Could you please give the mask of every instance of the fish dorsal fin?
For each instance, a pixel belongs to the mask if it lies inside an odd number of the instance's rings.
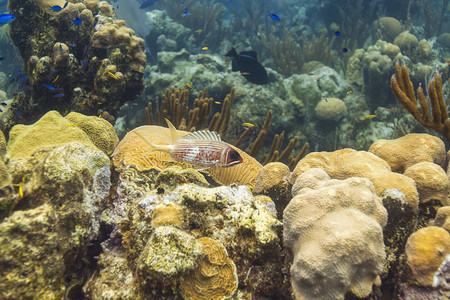
[[[257,60],[257,55],[256,51],[252,51],[254,50],[250,51],[244,51],[239,54],[241,56],[243,56],[251,58],[255,60]]]
[[[171,133],[172,143],[174,143],[176,141],[181,138],[181,136],[178,132],[174,125],[166,118],[165,119],[167,124],[169,128]]]
[[[196,131],[189,134],[183,137],[183,139],[196,140],[205,140],[221,142],[222,141],[219,134],[216,134],[218,133],[207,130],[203,130],[199,131]]]

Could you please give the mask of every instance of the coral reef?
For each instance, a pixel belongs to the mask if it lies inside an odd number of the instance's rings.
[[[337,98],[329,97],[331,98],[325,98],[318,102],[315,108],[315,113],[318,118],[325,121],[330,121],[335,122],[340,121],[347,112],[347,108],[345,102]]]
[[[123,139],[116,148],[113,154],[113,162],[116,168],[123,169],[133,164],[139,170],[146,170],[154,168],[161,170],[174,164],[186,167],[191,167],[187,163],[175,162],[171,159],[169,154],[158,151],[150,152],[149,147],[144,141],[131,131]],[[211,168],[204,171],[210,174],[220,183],[225,185],[234,183],[239,184],[247,184],[253,187],[258,171],[263,167],[255,159],[239,149],[235,148],[243,158],[243,163],[227,168]],[[169,128],[148,125],[139,127],[133,130],[137,131],[150,141],[156,144],[172,144]],[[180,135],[185,135],[190,132],[180,131]]]
[[[445,262],[447,254],[450,254],[450,234],[445,229],[434,226],[423,228],[413,233],[408,239],[405,251],[407,257],[407,261],[413,273],[416,280],[423,286],[432,286],[437,287],[438,282],[436,282],[435,276],[440,266]]]
[[[397,139],[389,140],[380,139],[372,144],[368,151],[376,155],[389,163],[392,171],[402,173],[409,167],[421,162],[431,162],[443,167],[446,159],[446,155],[444,142],[440,139],[431,135],[414,133],[403,136]]]
[[[442,134],[444,138],[450,141],[450,120],[448,117],[447,108],[443,98],[442,79],[439,72],[435,72],[431,80],[428,84],[427,90],[429,99],[429,104],[420,85],[417,89],[417,100],[413,88],[406,65],[395,62],[395,75],[392,76],[390,83],[392,91],[397,99],[421,125],[428,129],[432,129]],[[431,119],[430,116],[430,107],[431,109]],[[418,107],[417,101],[418,99],[419,105]]]
[[[320,168],[326,171],[329,176],[334,179],[344,179],[352,177],[362,177],[370,179],[374,185],[378,195],[387,188],[397,188],[403,192],[406,196],[407,200],[413,211],[418,211],[419,198],[415,183],[412,179],[404,175],[392,172],[388,163],[370,152],[360,151],[356,151],[352,149],[343,149],[332,152],[315,152],[307,154],[297,165],[293,172],[290,175],[288,180],[292,185],[296,181],[297,177],[304,172],[312,168]]]
[[[124,21],[116,20],[113,7],[106,2],[91,1],[84,3],[60,2],[62,9],[58,12],[52,10],[53,2],[28,0],[24,1],[10,1],[9,9],[17,18],[11,30],[11,38],[19,50],[23,60],[26,62],[24,72],[27,76],[26,88],[19,92],[12,104],[16,110],[28,112],[22,118],[33,121],[50,109],[54,109],[63,114],[72,110],[92,115],[98,115],[105,111],[116,117],[119,109],[120,105],[137,97],[143,89],[142,79],[146,58],[144,40],[135,36],[133,30],[126,27]],[[16,120],[11,117],[2,125],[2,129],[9,130]],[[78,25],[72,21],[78,18],[82,23]]]
[[[92,146],[80,144],[76,142],[54,148],[48,147],[37,151],[29,157],[12,160],[7,164],[14,178],[24,178],[21,184],[21,191],[8,197],[14,197],[15,204],[8,209],[8,217],[0,223],[0,272],[2,297],[8,299],[18,298],[25,299],[36,297],[48,299],[63,299],[72,288],[79,287],[89,273],[91,254],[88,248],[100,234],[100,220],[101,208],[105,203],[110,187],[110,178],[109,159],[103,152]],[[21,179],[15,179],[16,183]]]
[[[212,188],[208,186],[200,186],[193,182],[192,178],[201,178],[201,174],[194,170],[182,170],[178,168],[169,168],[160,172],[146,171],[141,172],[131,167],[121,171],[118,188],[113,200],[115,205],[105,213],[116,226],[115,233],[103,244],[104,252],[99,256],[100,266],[83,289],[88,297],[96,298],[107,293],[113,293],[118,297],[129,299],[145,299],[150,294],[157,299],[225,299],[235,294],[237,298],[287,296],[289,292],[288,283],[281,273],[282,264],[279,256],[281,249],[280,237],[281,233],[281,224],[269,211],[269,200],[262,196],[254,197],[248,187],[242,186]],[[107,283],[115,272],[120,278],[128,278],[134,288],[122,287],[116,283],[112,286]],[[137,273],[131,273],[129,269],[136,269]]]
[[[368,179],[360,178],[349,178],[345,180],[332,180],[324,170],[313,168],[300,175],[295,182],[293,189],[294,198],[290,202],[284,211],[284,239],[286,246],[293,250],[294,260],[290,270],[292,286],[296,299],[343,299],[345,294],[349,291],[357,297],[366,297],[371,293],[373,284],[381,285],[380,276],[385,258],[382,230],[387,221],[387,213],[381,202],[376,195],[374,186]]]
[[[108,155],[112,153],[118,142],[118,139],[111,124],[105,120],[97,117],[90,117],[75,113],[71,113],[64,118],[56,111],[50,111],[34,124],[30,125],[17,125],[10,131],[9,140],[7,147],[7,156],[12,159],[30,156],[35,151],[40,148],[63,145],[76,142],[86,145],[96,146]]]

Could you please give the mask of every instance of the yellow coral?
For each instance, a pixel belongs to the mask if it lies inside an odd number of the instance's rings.
[[[97,147],[107,154],[111,154],[118,140],[113,127],[107,121],[100,118],[90,116],[90,117],[77,113],[71,113],[65,118],[60,115],[57,111],[50,111],[34,124],[30,125],[16,125],[11,129],[9,141],[7,147],[7,156],[12,159],[22,158],[32,155],[35,150],[45,147],[64,145],[73,142],[77,142],[83,144]]]
[[[420,284],[424,286],[433,286],[433,279],[434,275],[447,256],[450,252],[450,234],[443,228],[435,226],[429,226],[421,229],[411,235],[408,239],[405,251],[407,257],[407,261],[415,277]]]
[[[203,237],[197,240],[203,245],[205,255],[201,260],[196,270],[184,276],[180,288],[184,299],[207,300],[213,300],[228,299],[234,294],[237,289],[238,283],[238,279],[236,271],[236,267],[233,262],[228,256],[227,251],[219,241],[207,237]]]
[[[173,225],[180,228],[182,227],[184,216],[183,207],[176,204],[170,203],[167,205],[161,204],[155,207],[152,213],[152,227],[155,228],[162,225],[169,224]]]

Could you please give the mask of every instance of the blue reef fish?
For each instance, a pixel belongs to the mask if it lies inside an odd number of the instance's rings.
[[[189,9],[187,8],[185,8],[183,12],[182,16],[185,17],[189,15],[190,15]]]
[[[142,2],[140,6],[140,9],[143,9],[153,5],[154,4],[160,1],[161,0],[147,0],[143,2]]]
[[[51,96],[54,98],[60,98],[64,96],[64,93],[58,93],[58,94]]]
[[[77,26],[81,25],[83,21],[79,18],[75,18],[77,19],[73,20],[73,24],[77,25]]]
[[[172,136],[172,144],[168,145],[160,145],[154,144],[146,139],[143,135],[134,130],[133,133],[139,136],[144,142],[150,146],[151,151],[160,151],[169,153],[174,160],[188,163],[205,168],[218,167],[230,167],[242,163],[243,160],[239,152],[223,142],[217,133],[206,130],[196,131],[182,137],[180,135],[171,122],[166,119],[168,125]]]
[[[63,9],[66,8],[69,2],[67,0],[63,7]]]
[[[348,48],[344,48],[341,50],[345,53],[346,53],[350,50]]]
[[[8,23],[16,19],[17,18],[13,15],[9,14],[1,14],[0,17],[0,25],[3,25]]]
[[[238,54],[234,47],[224,56],[232,57],[232,71],[238,71],[249,81],[256,84],[264,84],[268,83],[268,76],[266,71],[264,67],[258,62],[257,57],[257,53],[254,51],[245,51]]]
[[[48,84],[44,84],[45,88],[46,87],[51,91],[60,91],[61,89],[62,88],[58,88]]]
[[[271,13],[268,11],[266,11],[271,18],[272,19],[275,21],[280,21],[280,18],[276,15],[272,13]]]
[[[0,61],[3,61],[5,58],[4,57],[0,57]]]
[[[54,6],[50,6],[50,7],[54,12],[58,12],[62,11],[63,7],[56,5]]]
[[[63,51],[62,45],[60,42],[59,47],[59,49],[62,54]]]
[[[339,31],[335,31],[335,35],[337,36],[340,36],[341,34],[341,32]]]
[[[1,104],[0,102],[0,105],[5,106],[7,106],[7,103],[6,102],[2,102]]]

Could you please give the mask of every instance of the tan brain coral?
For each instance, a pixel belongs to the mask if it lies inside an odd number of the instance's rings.
[[[322,168],[331,178],[338,179],[344,179],[352,177],[362,177],[370,179],[375,187],[378,195],[387,188],[398,188],[406,195],[408,202],[413,210],[417,212],[419,200],[418,194],[414,180],[404,175],[392,172],[388,163],[372,153],[363,151],[358,151],[351,149],[343,149],[332,152],[320,152],[310,153],[301,160],[289,177],[289,181],[293,184],[299,175],[312,168]]]
[[[312,299],[319,300],[344,299],[345,294],[350,291],[359,298],[366,297],[370,294],[373,284],[377,285],[381,284],[380,277],[385,259],[385,251],[382,228],[387,223],[387,213],[376,193],[373,184],[366,178],[349,178],[345,180],[338,180],[332,179],[321,169],[313,168],[298,176],[294,186],[296,191],[293,198],[284,211],[284,230],[283,235],[286,246],[293,252],[294,258],[290,271],[293,290],[296,299]]]
[[[228,299],[236,292],[238,285],[238,279],[236,271],[236,267],[233,262],[228,256],[227,251],[219,241],[207,237],[203,237],[197,240],[203,245],[205,256],[201,259],[197,269],[183,277],[183,280],[180,287],[183,298],[187,300],[215,300]]]
[[[186,163],[174,161],[167,152],[155,151],[151,152],[149,146],[133,132],[137,131],[150,141],[156,144],[166,145],[171,143],[171,137],[170,130],[164,127],[147,125],[139,127],[129,132],[118,145],[114,151],[113,156],[113,163],[116,168],[121,169],[133,164],[139,170],[148,170],[153,168],[158,170],[162,170],[173,165],[178,165],[184,168],[188,168],[192,166]],[[257,174],[262,167],[260,163],[240,149],[235,148],[243,158],[244,162],[234,166],[226,168],[211,168],[204,171],[213,176],[220,184],[228,185],[233,183],[254,186]],[[181,135],[185,135],[190,132],[178,131]]]
[[[443,166],[446,158],[445,146],[442,140],[434,136],[426,134],[418,134],[414,133],[392,140],[387,140],[381,139],[373,143],[368,151],[388,162],[394,172],[399,172],[403,173],[405,169],[417,163],[427,161]]]

